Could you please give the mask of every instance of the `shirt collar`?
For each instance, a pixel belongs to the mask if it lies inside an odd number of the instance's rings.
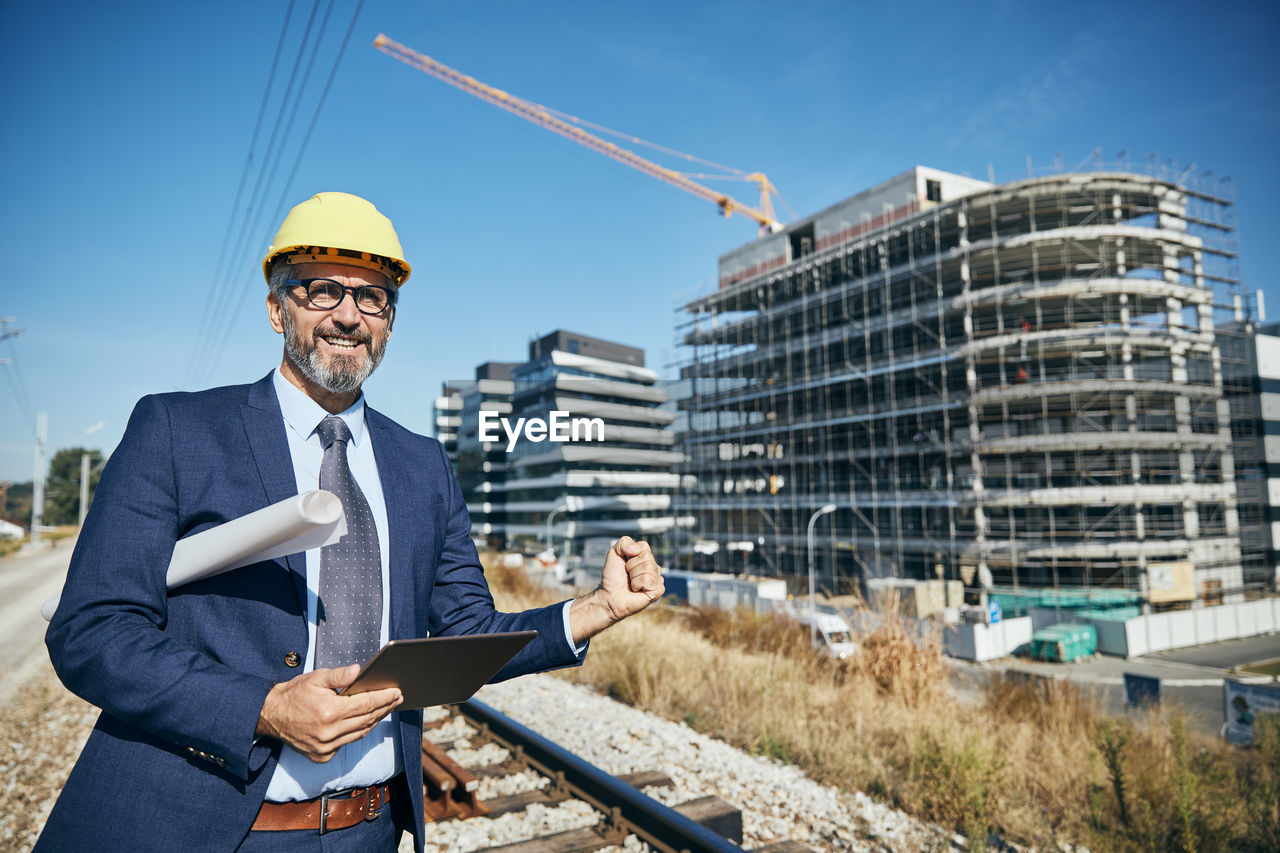
[[[273,372],[273,382],[283,418],[287,426],[305,440],[311,439],[321,421],[330,414],[304,392],[284,378],[277,367]],[[362,392],[352,406],[337,415],[345,422],[351,433],[351,445],[358,446],[362,443],[365,433],[365,399]]]

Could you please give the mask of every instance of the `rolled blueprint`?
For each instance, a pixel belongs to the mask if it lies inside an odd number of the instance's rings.
[[[337,542],[347,531],[340,499],[332,492],[313,489],[178,541],[175,546],[167,572],[167,588],[171,589],[254,563],[308,550]],[[41,616],[50,621],[60,598],[52,598],[41,606]]]

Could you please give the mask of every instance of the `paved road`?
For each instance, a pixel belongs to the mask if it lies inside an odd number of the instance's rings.
[[[1280,634],[1270,634],[1193,647],[1167,651],[1148,656],[1147,658],[1185,663],[1214,668],[1225,669],[1280,658]]]
[[[1217,735],[1223,722],[1222,685],[1225,677],[1239,677],[1248,681],[1272,682],[1268,677],[1229,673],[1227,667],[1279,656],[1280,636],[1270,635],[1129,659],[1098,655],[1089,660],[1068,664],[1039,662],[1026,659],[1007,659],[980,664],[952,661],[958,688],[971,691],[988,675],[1010,670],[1070,680],[1097,694],[1106,710],[1117,715],[1128,713],[1123,697],[1123,677],[1126,672],[1160,678],[1165,705],[1175,703],[1187,712],[1189,725],[1202,732]],[[1217,662],[1217,666],[1201,665],[1198,660]]]
[[[25,683],[39,671],[50,666],[43,640],[46,623],[39,613],[41,604],[61,591],[73,546],[74,540],[61,540],[49,549],[15,555],[0,560],[0,701],[8,697],[13,689]]]

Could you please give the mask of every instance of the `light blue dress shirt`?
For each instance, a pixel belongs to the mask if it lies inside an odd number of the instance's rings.
[[[312,799],[327,791],[374,785],[391,778],[402,769],[395,713],[376,725],[365,738],[342,747],[329,762],[317,764],[285,743],[265,797],[274,802]],[[350,408],[339,414],[352,433],[346,454],[353,477],[368,501],[377,532],[382,565],[382,620],[380,628],[380,644],[389,640],[389,534],[386,506],[364,413],[363,393]],[[319,474],[324,452],[316,427],[329,413],[276,371],[273,380],[286,428],[286,433],[298,490],[302,492],[319,488]],[[308,645],[302,672],[311,672],[314,667],[320,548],[305,552],[306,570]]]

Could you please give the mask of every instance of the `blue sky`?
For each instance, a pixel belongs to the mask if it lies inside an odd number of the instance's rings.
[[[113,449],[138,396],[255,380],[279,362],[280,343],[266,325],[259,261],[278,221],[272,214],[324,189],[364,194],[394,221],[415,273],[405,288],[387,360],[366,387],[371,403],[415,430],[430,433],[432,402],[443,380],[464,377],[483,359],[522,360],[529,339],[560,327],[641,347],[660,371],[675,358],[673,308],[712,287],[718,256],[756,236],[749,219],[719,219],[712,205],[593,153],[384,56],[370,46],[379,32],[498,87],[574,115],[722,163],[766,172],[801,217],[917,164],[1008,181],[1060,158],[1070,168],[1099,147],[1107,160],[1123,149],[1139,162],[1152,153],[1235,178],[1243,274],[1280,319],[1280,285],[1264,258],[1270,235],[1280,229],[1280,75],[1274,55],[1280,17],[1273,3],[865,4],[827,2],[465,3],[366,1],[291,186],[284,186],[356,5],[336,0],[310,75],[286,103],[281,97],[313,4],[297,0],[254,160],[261,164],[276,117],[281,116],[280,166],[266,182],[243,240],[221,250],[288,2],[19,4],[5,0],[0,41],[3,116],[0,231],[6,274],[0,308],[24,333],[0,345],[0,446],[0,479],[31,479],[35,411],[48,412],[50,451],[78,444]],[[754,204],[747,184],[720,187]]]

